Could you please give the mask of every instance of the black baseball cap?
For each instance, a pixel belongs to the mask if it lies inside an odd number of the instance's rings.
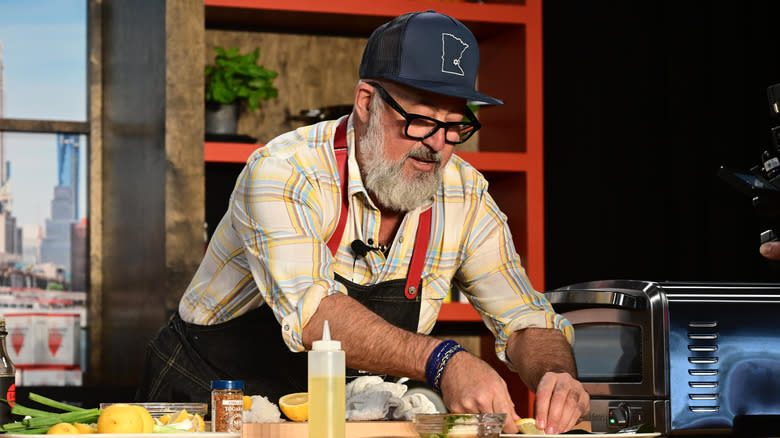
[[[431,10],[423,12],[413,12],[402,15],[378,27],[369,38],[363,54],[359,70],[360,79],[382,78],[434,93],[463,98],[476,105],[503,105],[503,101],[478,92],[475,87],[479,63],[479,49],[476,39],[470,30],[458,20],[443,14]]]

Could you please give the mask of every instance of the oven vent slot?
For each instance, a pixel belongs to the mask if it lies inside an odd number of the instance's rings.
[[[713,352],[718,350],[718,346],[716,345],[689,345],[688,348],[690,351],[699,352]]]
[[[688,385],[692,388],[717,388],[718,386],[718,382],[714,381],[690,381]]]
[[[699,357],[693,356],[688,358],[689,363],[696,364],[713,364],[717,363],[719,359],[717,356],[711,357]]]
[[[719,324],[715,321],[692,321],[687,324],[691,328],[716,328]]]
[[[692,400],[717,400],[719,395],[717,394],[719,393],[710,393],[706,394],[689,394],[689,398]]]
[[[689,369],[688,371],[689,375],[694,376],[714,376],[718,375],[718,370],[716,369]]]
[[[689,410],[694,413],[709,413],[718,412],[719,393],[714,389],[718,387],[719,368],[717,364],[719,360],[715,353],[719,350],[719,325],[717,321],[688,321],[688,349],[691,353],[687,359],[691,367],[687,370],[691,379],[702,379],[700,380],[689,380],[690,391],[688,395],[689,401]]]
[[[703,333],[705,334],[697,333],[688,333],[688,338],[692,340],[716,340],[718,337],[717,333]]]
[[[689,408],[692,412],[697,413],[717,413],[720,407],[716,406],[690,406]]]

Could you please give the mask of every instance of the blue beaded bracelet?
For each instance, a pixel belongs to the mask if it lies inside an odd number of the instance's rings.
[[[430,355],[426,364],[426,379],[428,384],[435,390],[441,392],[440,385],[442,376],[448,362],[453,355],[461,351],[465,350],[462,346],[455,341],[451,340],[447,340],[440,343]]]

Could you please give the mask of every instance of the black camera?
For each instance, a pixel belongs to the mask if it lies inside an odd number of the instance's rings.
[[[780,124],[770,128],[770,144],[761,154],[761,164],[753,167],[748,171],[743,171],[722,167],[718,170],[718,175],[723,179],[739,190],[752,198],[752,204],[757,214],[771,224],[776,224],[761,232],[760,237],[761,243],[780,240],[780,209]],[[780,84],[775,84],[767,88],[767,94],[770,110],[774,120],[780,123]]]

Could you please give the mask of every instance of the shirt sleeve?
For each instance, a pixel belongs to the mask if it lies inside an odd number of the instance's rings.
[[[247,171],[237,182],[230,206],[233,225],[241,239],[249,268],[265,303],[271,307],[281,325],[283,338],[292,351],[304,351],[302,331],[323,298],[333,293],[344,292],[343,286],[334,280],[332,258],[326,244],[338,217],[337,204],[333,202],[334,190],[338,197],[337,181],[333,174],[308,163],[304,165],[293,155],[276,154],[272,156],[258,156],[255,161],[248,164]]]
[[[515,331],[530,327],[558,329],[565,335],[569,343],[573,343],[573,329],[568,320],[555,312],[544,295],[533,288],[517,253],[506,218],[487,191],[487,181],[474,191],[475,205],[466,225],[465,258],[454,279],[456,287],[465,294],[495,337],[495,348],[497,356],[511,368],[505,353],[508,338]]]

